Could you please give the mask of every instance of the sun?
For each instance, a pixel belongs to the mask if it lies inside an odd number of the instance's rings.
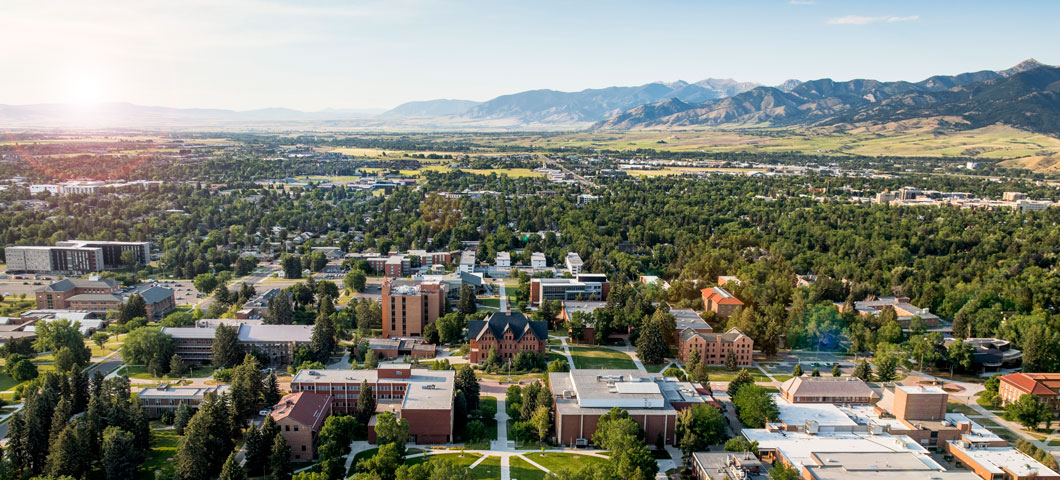
[[[102,74],[96,71],[85,69],[80,69],[70,73],[66,80],[66,98],[67,102],[79,105],[89,105],[101,103],[105,100],[106,92],[106,84]]]

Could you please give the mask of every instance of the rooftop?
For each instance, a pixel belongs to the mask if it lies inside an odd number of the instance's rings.
[[[505,331],[512,331],[514,341],[518,341],[526,335],[531,333],[538,339],[547,339],[548,333],[547,321],[531,321],[521,313],[496,312],[484,321],[471,321],[467,323],[468,338],[480,339],[488,330],[493,337],[499,339],[503,337]]]
[[[156,387],[148,387],[141,390],[137,395],[138,398],[167,398],[190,399],[202,399],[207,393],[214,393],[221,395],[229,391],[229,385],[221,385],[206,387],[186,387],[160,386]]]
[[[669,313],[675,316],[677,326],[676,331],[681,332],[684,328],[689,328],[697,330],[712,330],[712,327],[703,320],[698,313],[691,309],[671,309]]]
[[[675,378],[641,372],[637,370],[604,370],[581,369],[568,372],[555,372],[549,374],[549,384],[556,397],[557,408],[560,412],[575,413],[585,409],[595,409],[605,411],[617,406],[629,410],[631,414],[662,410],[673,410],[672,403],[705,403],[709,399],[699,392],[693,384],[679,381]]]
[[[794,377],[782,383],[779,390],[783,392],[788,392],[795,397],[863,397],[876,398],[880,397],[865,382],[855,378],[849,377]]]
[[[859,424],[853,420],[837,406],[829,403],[789,403],[781,398],[778,393],[773,395],[780,412],[779,419],[782,423],[789,425],[803,425],[810,421],[815,421],[820,427],[854,427]]]
[[[114,288],[118,285],[114,280],[106,279],[92,280],[77,278],[66,278],[47,286],[43,291],[56,292],[68,291],[77,288]]]
[[[314,431],[318,430],[326,418],[330,403],[330,394],[320,394],[308,392],[298,392],[285,395],[274,407],[270,414],[273,419],[278,421],[289,417],[301,424],[309,427]]]
[[[907,452],[911,453],[928,468],[936,470],[944,470],[939,464],[931,459],[926,449],[907,436],[897,436],[885,434],[872,435],[867,433],[822,431],[816,435],[801,432],[771,431],[764,429],[744,429],[741,434],[750,441],[759,441],[759,450],[774,450],[798,468],[807,465],[817,465],[814,454],[823,453],[830,455],[842,453],[874,453]]]
[[[359,384],[365,381],[369,383],[399,383],[408,385],[408,392],[402,401],[402,408],[431,410],[436,409],[446,410],[451,409],[454,390],[455,371],[416,369],[412,369],[410,378],[379,378],[378,370],[301,370],[291,379],[291,384]],[[382,364],[379,368],[407,368],[407,365],[398,365]]]
[[[159,287],[151,287],[139,293],[144,299],[146,303],[151,304],[160,302],[173,296],[173,290],[169,288]]]
[[[986,447],[961,441],[950,442],[950,447],[961,452],[994,475],[1010,472],[1020,478],[1039,476],[1056,476],[1060,474],[1048,468],[1029,456],[1012,447]]]

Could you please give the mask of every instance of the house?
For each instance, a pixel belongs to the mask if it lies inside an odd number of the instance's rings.
[[[429,324],[434,322],[446,312],[446,294],[441,283],[437,281],[388,280],[383,284],[381,302],[382,309],[383,337],[400,337],[421,336],[424,328]]]
[[[412,369],[408,364],[384,364],[373,370],[300,370],[291,381],[291,392],[317,392],[331,395],[331,412],[339,414],[351,414],[355,412],[362,382],[366,382],[370,386],[377,405],[377,412],[390,411],[409,422],[410,441],[419,444],[452,442],[453,436],[453,403],[455,371]],[[368,439],[375,442],[375,416],[369,422]]]
[[[725,365],[730,351],[735,358],[738,366],[751,366],[754,342],[751,338],[735,328],[731,329],[724,333],[703,333],[692,328],[686,328],[679,332],[678,350],[681,358],[687,360],[692,352],[698,352],[703,365]]]
[[[548,323],[543,321],[531,321],[520,313],[498,312],[492,314],[484,321],[468,321],[468,335],[470,347],[470,362],[475,364],[485,362],[490,350],[495,350],[500,360],[504,361],[512,359],[518,353],[523,352],[545,354],[548,332]]]
[[[152,287],[140,292],[145,302],[145,306],[148,319],[158,319],[175,309],[174,291],[170,288],[158,287]]]
[[[543,301],[562,300],[597,301],[606,301],[610,286],[605,274],[578,274],[575,278],[532,278],[530,282],[530,294],[529,303],[533,306],[537,306]]]
[[[566,257],[565,262],[566,268],[571,275],[577,275],[581,273],[583,266],[583,262],[580,256],[577,252],[569,252]]]
[[[780,395],[784,400],[792,404],[807,403],[874,404],[880,397],[863,381],[853,377],[800,377],[790,378],[781,384],[779,389]]]
[[[1020,397],[1026,394],[1036,395],[1044,403],[1050,406],[1054,413],[1060,412],[1060,373],[1024,373],[1020,372],[1001,376],[998,393],[1004,406],[1018,401]]]
[[[721,286],[702,288],[701,293],[705,309],[713,312],[723,318],[728,318],[736,308],[741,307],[745,304]]]
[[[280,433],[290,448],[292,460],[312,460],[316,455],[316,448],[319,442],[319,432],[325,420],[331,413],[332,395],[325,393],[303,392],[295,392],[284,396],[272,409],[270,415],[279,427]]]
[[[555,430],[557,443],[567,447],[586,446],[590,443],[600,417],[606,415],[614,407],[625,409],[629,414],[645,431],[645,438],[651,439],[662,437],[665,445],[674,445],[677,416],[681,410],[699,404],[709,403],[713,400],[707,393],[691,383],[635,370],[608,370],[579,369],[568,372],[554,372],[548,374],[548,385],[555,402]]]
[[[154,419],[160,418],[164,412],[174,412],[180,404],[185,404],[196,410],[208,394],[223,395],[229,391],[229,385],[220,385],[200,387],[182,387],[164,384],[158,386],[144,388],[136,394],[143,407],[145,415],[149,418]]]

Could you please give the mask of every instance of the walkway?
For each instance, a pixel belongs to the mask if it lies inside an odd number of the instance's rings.
[[[572,358],[567,341],[565,336],[550,336],[550,338],[555,338],[560,340],[562,349],[562,354],[566,357],[570,371],[577,369]]]
[[[640,372],[647,373],[646,368],[637,355],[635,350],[629,342],[628,337],[624,339],[626,346],[626,350],[619,350],[627,354],[631,358],[634,363],[636,367]]]

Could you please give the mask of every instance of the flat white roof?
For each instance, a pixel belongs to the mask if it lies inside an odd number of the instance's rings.
[[[833,452],[850,453],[895,452],[911,452],[930,469],[945,470],[942,466],[930,458],[927,450],[909,437],[883,434],[875,435],[864,433],[840,432],[824,432],[814,435],[800,432],[770,431],[763,429],[744,429],[742,433],[749,441],[759,441],[759,450],[768,449],[775,450],[799,469],[804,465],[815,465],[812,457],[813,453],[822,454]]]
[[[809,421],[816,421],[820,427],[854,427],[859,424],[853,420],[838,407],[832,404],[820,403],[799,403],[793,404],[786,401],[778,394],[773,394],[780,412],[779,420],[788,425],[802,425]]]
[[[657,384],[653,382],[617,382],[615,385],[616,389],[619,394],[661,394],[661,391]]]
[[[1019,477],[1044,476],[1056,476],[1060,474],[1050,469],[1031,457],[1012,447],[977,447],[965,448],[964,442],[950,442],[952,447],[957,449],[984,468],[994,474],[1005,474],[1005,469]]]
[[[908,394],[916,394],[920,393],[929,394],[945,394],[946,392],[941,388],[937,386],[919,386],[901,385],[897,385],[896,388]]]

